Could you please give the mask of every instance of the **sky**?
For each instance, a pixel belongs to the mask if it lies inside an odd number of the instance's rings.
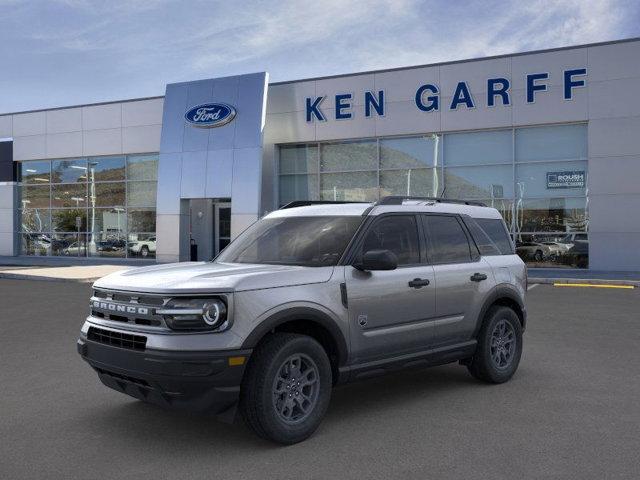
[[[573,0],[481,1],[459,0],[333,0],[300,1],[292,0],[263,1],[251,0],[127,0],[0,0],[0,113],[162,95],[167,83],[263,71],[268,71],[272,82],[438,62],[628,38],[640,36],[640,0]]]

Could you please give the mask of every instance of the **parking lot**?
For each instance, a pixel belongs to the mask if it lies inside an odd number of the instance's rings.
[[[75,340],[88,306],[90,287],[85,284],[0,279],[0,477],[9,479],[220,478],[380,479],[509,478],[554,478],[569,479],[638,478],[640,470],[640,290],[557,288],[541,284],[528,292],[529,321],[521,367],[512,382],[492,387],[473,380],[462,366],[454,365],[405,372],[339,387],[334,392],[328,415],[316,434],[306,442],[286,448],[255,438],[242,424],[226,425],[213,419],[162,410],[107,389],[76,353]]]

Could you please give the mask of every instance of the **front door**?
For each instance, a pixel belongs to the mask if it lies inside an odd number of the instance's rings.
[[[398,268],[390,271],[361,271],[349,265],[345,270],[352,349],[355,362],[361,363],[404,353],[426,350],[431,343],[433,318],[435,314],[435,285],[433,267],[426,264],[416,216],[412,214],[378,216],[367,230],[355,256],[356,260],[367,250],[384,249],[392,251],[398,258]]]
[[[229,244],[231,239],[231,203],[215,203],[214,208],[214,216],[215,220],[214,225],[214,237],[213,241],[214,247],[214,257]]]

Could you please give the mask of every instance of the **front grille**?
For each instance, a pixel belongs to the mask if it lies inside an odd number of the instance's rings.
[[[142,295],[134,293],[123,293],[104,291],[95,289],[90,301],[91,305],[91,315],[98,318],[122,323],[126,323],[150,327],[167,328],[163,316],[155,313],[157,309],[162,308],[169,299],[162,296]]]
[[[145,336],[122,333],[94,327],[90,327],[88,331],[87,337],[89,340],[111,346],[134,350],[145,350],[147,338]]]

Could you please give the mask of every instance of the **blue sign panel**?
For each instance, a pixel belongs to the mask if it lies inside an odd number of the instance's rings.
[[[197,127],[211,128],[218,127],[225,125],[232,121],[235,117],[237,112],[233,106],[222,103],[208,103],[195,106],[191,108],[185,113],[184,117],[187,122]]]
[[[572,188],[585,188],[585,171],[581,171],[569,171],[547,172],[546,176],[547,180],[547,189]]]

